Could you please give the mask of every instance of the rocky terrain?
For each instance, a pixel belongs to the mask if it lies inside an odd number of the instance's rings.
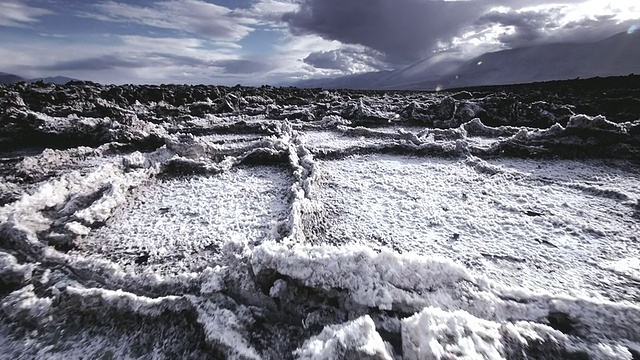
[[[10,358],[114,358],[365,359],[640,359],[640,249],[637,245],[640,219],[640,75],[434,92],[370,91],[165,85],[161,86],[110,86],[77,81],[63,85],[18,83],[0,86],[0,351]]]

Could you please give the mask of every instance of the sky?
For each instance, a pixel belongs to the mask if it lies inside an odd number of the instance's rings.
[[[398,69],[430,57],[445,61],[471,58],[485,52],[547,43],[595,41],[620,32],[640,31],[640,0],[302,0],[0,0],[0,70],[30,78],[57,75],[105,83],[143,83],[156,84],[169,83],[242,85],[283,84],[304,79],[339,76],[374,71]]]

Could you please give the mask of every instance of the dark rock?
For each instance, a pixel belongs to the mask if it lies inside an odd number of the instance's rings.
[[[353,121],[354,124],[361,125],[378,125],[388,123],[389,119],[379,111],[372,108],[361,100],[357,103],[351,103],[342,111],[341,116],[346,119]]]
[[[219,108],[215,107],[215,105],[208,103],[195,103],[189,106],[189,111],[190,115],[198,117],[204,117],[208,114],[213,114],[218,113],[219,109]]]
[[[462,91],[451,95],[452,98],[456,100],[468,100],[474,98],[473,94],[467,91]]]
[[[283,105],[293,105],[302,106],[309,105],[310,101],[307,99],[297,96],[292,96],[287,98],[286,98],[279,101],[278,104]]]
[[[640,200],[638,200],[636,204],[633,206],[634,212],[632,215],[634,218],[639,219],[640,219]]]
[[[572,110],[567,105],[559,105],[542,101],[537,101],[521,107],[521,111],[518,115],[518,125],[539,128],[547,128],[556,123],[566,126],[569,120],[574,114]]]
[[[640,76],[621,77],[469,89],[448,95],[444,92],[435,94],[410,92],[304,89],[268,87],[253,88],[240,86],[132,85],[105,85],[75,81],[63,86],[41,83],[0,85],[0,148],[13,149],[29,146],[60,148],[81,145],[96,146],[109,142],[162,144],[161,135],[154,134],[144,137],[141,124],[153,125],[168,132],[193,131],[200,134],[213,131],[186,125],[193,117],[223,114],[255,116],[262,115],[272,119],[286,119],[307,122],[334,115],[342,117],[349,126],[379,126],[390,122],[448,129],[463,126],[470,135],[513,138],[502,140],[490,149],[467,149],[475,154],[483,156],[504,155],[526,157],[555,156],[568,157],[622,157],[630,159],[640,159],[640,88],[637,84]],[[58,117],[65,126],[55,124],[55,120],[44,123],[40,115]],[[211,127],[224,132],[234,130],[227,124],[218,126],[215,122]],[[514,137],[523,127],[542,129],[538,134],[529,129]],[[91,119],[95,126],[87,126],[82,119]],[[567,128],[551,128],[556,123]],[[573,113],[583,113],[588,117],[580,116]]]
[[[504,94],[493,94],[493,95],[480,99],[477,103],[481,109],[475,115],[485,124],[489,126],[517,125],[517,114],[519,103],[513,96],[508,96]]]
[[[464,101],[459,103],[456,110],[455,117],[462,122],[467,122],[475,118],[476,118],[476,114],[480,112],[481,108],[476,103]]]
[[[408,104],[400,113],[401,118],[408,120],[410,122],[416,122],[428,126],[432,126],[434,115],[433,110],[429,108],[435,104],[431,103],[420,103],[413,101]]]
[[[574,323],[567,313],[559,312],[550,312],[547,317],[548,322],[551,327],[566,334],[572,334],[574,331]]]
[[[142,254],[136,257],[135,262],[138,265],[143,265],[147,263],[150,257],[150,255],[146,253],[144,254]]]
[[[456,104],[455,100],[451,97],[447,97],[443,98],[439,104],[438,104],[436,109],[435,114],[438,120],[448,120],[452,119],[456,111]]]

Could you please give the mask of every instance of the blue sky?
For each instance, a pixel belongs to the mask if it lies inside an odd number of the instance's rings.
[[[110,1],[71,0],[2,0],[0,6],[0,70],[28,77],[60,75],[107,83],[141,83],[272,84],[317,77],[335,76],[403,67],[432,56],[442,60],[466,58],[488,51],[548,42],[589,41],[632,29],[640,24],[640,2],[636,0],[479,0],[457,1],[431,0],[117,0]]]

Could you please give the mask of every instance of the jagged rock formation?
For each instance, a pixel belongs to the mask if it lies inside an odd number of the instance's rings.
[[[634,359],[640,352],[640,289],[640,252],[636,247],[640,198],[640,111],[635,102],[640,90],[626,78],[437,93],[330,91],[307,89],[186,86],[109,86],[75,81],[64,86],[21,83],[0,88],[0,353],[16,358],[237,358],[374,359],[461,358]],[[602,92],[603,82],[618,85]]]

